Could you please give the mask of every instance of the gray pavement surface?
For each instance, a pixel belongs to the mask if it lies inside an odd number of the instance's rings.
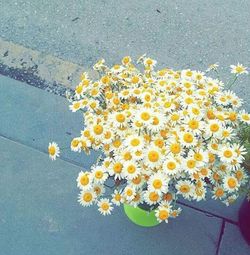
[[[0,0],[0,34],[2,38],[30,48],[68,60],[89,68],[100,58],[105,58],[109,64],[117,63],[125,55],[130,55],[134,58],[146,53],[159,61],[159,67],[167,66],[175,68],[191,68],[205,70],[209,64],[217,62],[225,69],[220,70],[225,81],[229,71],[229,65],[239,62],[250,67],[250,1],[246,0],[239,1],[235,0],[220,1],[214,0],[207,1],[191,0],[179,0],[175,1],[155,0],[146,1],[142,0],[135,1],[131,0],[124,1],[104,0],[74,0],[70,1],[58,0],[29,1],[25,0],[12,0],[6,1]],[[242,78],[240,86],[234,89],[239,92],[249,106],[250,76]]]
[[[45,255],[57,254],[66,255],[84,254],[111,255],[115,254],[130,255],[138,254],[181,255],[206,255],[219,254],[232,255],[236,254],[249,255],[250,248],[243,239],[238,229],[236,217],[239,205],[222,209],[220,203],[209,204],[200,208],[196,207],[182,206],[183,212],[179,217],[168,224],[163,223],[153,228],[146,228],[138,227],[128,220],[121,208],[116,209],[113,215],[109,217],[101,216],[95,207],[83,208],[77,202],[78,191],[75,180],[79,171],[90,166],[95,159],[96,155],[89,157],[77,153],[71,154],[66,150],[61,153],[67,155],[54,162],[50,160],[46,152],[47,145],[50,140],[56,140],[62,147],[68,146],[71,137],[77,136],[82,124],[81,116],[67,112],[68,103],[65,99],[4,76],[0,76],[0,99],[1,103],[0,120],[0,170],[1,174],[0,183],[0,240],[1,254],[12,255],[28,254]],[[72,135],[66,135],[69,131]],[[213,215],[215,211],[218,215]]]

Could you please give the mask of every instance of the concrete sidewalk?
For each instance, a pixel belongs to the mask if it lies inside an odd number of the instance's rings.
[[[62,148],[68,146],[71,138],[78,135],[82,125],[81,115],[68,112],[68,104],[66,99],[0,75],[0,170],[1,174],[0,183],[0,241],[1,253],[10,255],[29,254],[43,255],[58,254],[64,255],[87,254],[118,254],[131,255],[135,254],[184,255],[210,255],[214,254],[227,255],[232,255],[236,254],[245,255],[249,254],[250,249],[241,236],[237,224],[237,213],[240,203],[229,207],[213,202],[183,206],[183,213],[177,219],[153,228],[141,228],[128,221],[121,208],[116,209],[111,217],[100,216],[95,207],[83,208],[76,202],[78,193],[75,180],[79,171],[83,168],[87,170],[95,160],[97,153],[88,158],[82,154],[72,153],[68,150],[62,151],[63,157],[54,162],[50,161],[46,152],[48,142],[55,139]]]

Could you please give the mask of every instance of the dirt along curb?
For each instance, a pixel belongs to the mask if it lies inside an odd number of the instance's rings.
[[[66,90],[72,89],[79,83],[81,72],[88,71],[92,77],[97,75],[93,72],[79,65],[42,52],[37,51],[9,41],[5,41],[0,36],[0,74],[28,83],[28,84],[39,88],[58,95],[64,96]]]

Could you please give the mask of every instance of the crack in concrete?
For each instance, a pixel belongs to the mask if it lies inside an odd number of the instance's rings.
[[[224,232],[225,228],[225,224],[226,224],[225,220],[223,220],[222,223],[221,227],[218,241],[216,249],[216,251],[215,255],[219,255],[220,248]]]

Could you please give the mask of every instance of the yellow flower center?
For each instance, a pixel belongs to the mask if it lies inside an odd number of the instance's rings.
[[[238,180],[242,180],[243,176],[243,172],[241,170],[237,170],[235,174],[237,179]]]
[[[131,189],[127,189],[126,192],[127,197],[128,196],[132,196],[133,195],[133,191]]]
[[[197,108],[192,108],[192,113],[195,115],[199,115],[200,114],[200,110]]]
[[[150,114],[148,112],[144,112],[142,113],[141,114],[141,119],[145,120],[143,121],[148,121],[150,118]]]
[[[214,173],[213,175],[213,179],[218,182],[220,179],[220,177],[218,173]]]
[[[183,193],[187,193],[191,190],[190,189],[189,185],[185,184],[184,184],[180,186],[180,191]]]
[[[125,120],[125,116],[122,114],[120,113],[116,115],[116,120],[121,123],[123,123]]]
[[[77,86],[75,91],[76,91],[77,94],[81,94],[82,90],[83,90],[83,86],[79,85],[80,86]]]
[[[101,78],[101,82],[104,84],[108,84],[110,80],[108,76],[105,76]]]
[[[114,143],[112,143],[115,148],[119,148],[121,146],[122,142],[118,139],[114,141],[112,142]]]
[[[218,150],[218,144],[212,143],[214,144],[211,144],[212,149],[214,150]]]
[[[191,77],[193,75],[192,71],[187,71],[186,74],[186,76]]]
[[[159,216],[160,220],[166,220],[169,216],[169,214],[167,210],[162,210],[159,212]]]
[[[123,157],[127,162],[127,160],[131,160],[132,158],[132,156],[130,152],[126,152],[123,156]]]
[[[225,150],[223,154],[226,158],[231,158],[233,154],[232,151],[228,150]]]
[[[152,65],[153,63],[154,62],[150,59],[147,59],[146,62],[147,65]]]
[[[122,164],[119,162],[118,162],[113,165],[113,169],[115,173],[121,173],[122,169]]]
[[[140,144],[140,140],[136,138],[133,138],[130,143],[131,145],[135,147],[139,145]]]
[[[160,121],[159,120],[157,117],[154,117],[153,120],[153,125],[158,125]]]
[[[153,182],[153,187],[156,189],[160,189],[161,188],[163,184],[161,180],[159,179],[155,179]]]
[[[186,143],[192,143],[193,141],[193,135],[189,133],[185,133],[183,138]]]
[[[207,176],[208,175],[208,171],[207,168],[203,168],[201,169],[201,173],[203,176]]]
[[[82,197],[85,202],[90,202],[92,200],[93,196],[90,192],[86,192],[83,196],[84,197]]]
[[[101,204],[101,208],[104,212],[105,211],[109,210],[110,207],[109,204],[104,202],[104,203]]]
[[[103,172],[100,170],[99,170],[95,172],[95,178],[97,179],[101,179],[103,176]]]
[[[177,154],[181,151],[181,147],[180,144],[176,143],[172,144],[171,143],[170,150],[171,152],[175,154]]]
[[[102,194],[101,193],[101,188],[99,186],[95,186],[94,188],[94,192],[98,195]]]
[[[233,178],[229,178],[227,182],[228,186],[233,189],[234,188],[236,187],[237,183],[235,179]]]
[[[160,148],[162,148],[164,145],[164,141],[161,139],[156,139],[154,142],[154,144]]]
[[[242,114],[242,119],[246,121],[249,121],[250,120],[250,116],[247,114]]]
[[[80,179],[80,181],[81,185],[86,186],[89,182],[89,177],[87,175],[83,175]]]
[[[73,108],[77,110],[78,109],[80,108],[81,104],[80,102],[76,102],[73,104]]]
[[[164,103],[164,107],[167,108],[171,107],[172,103],[169,101],[168,101]]]
[[[54,146],[50,146],[48,150],[48,153],[52,156],[54,156],[56,152],[56,148]]]
[[[131,82],[134,84],[138,83],[139,79],[139,77],[135,76],[133,78],[132,76]]]
[[[176,163],[172,161],[167,163],[167,168],[170,170],[174,170],[176,167]]]
[[[203,157],[201,153],[195,153],[194,156],[195,160],[200,161],[204,160],[203,159]]]
[[[188,168],[194,168],[196,165],[196,161],[191,159],[187,161],[187,164]]]
[[[136,178],[132,179],[133,184],[137,184],[136,185],[140,184],[142,179],[141,176],[137,176]]]
[[[240,66],[236,66],[235,71],[238,73],[240,73],[244,71],[244,68]]]
[[[120,201],[121,200],[121,196],[118,192],[117,194],[115,194],[114,198],[116,201]]]
[[[185,103],[188,104],[192,104],[193,103],[193,99],[190,97],[189,97],[185,99]]]
[[[122,59],[122,61],[124,64],[128,64],[130,61],[130,57],[126,56]]]
[[[89,130],[85,130],[83,133],[85,137],[89,137],[90,135],[90,134]]]
[[[176,121],[179,120],[180,117],[179,114],[177,114],[175,113],[171,115],[171,119],[172,121]]]
[[[149,161],[153,162],[157,162],[159,159],[159,153],[156,151],[151,151],[148,153],[148,157]]]
[[[94,126],[94,133],[98,135],[102,134],[103,130],[103,127],[100,125],[98,124]]]
[[[159,197],[159,195],[155,192],[150,192],[149,197],[149,199],[153,202],[154,202],[158,201]]]
[[[129,165],[127,168],[128,173],[131,174],[135,173],[136,169],[137,168],[133,165]]]
[[[136,127],[140,128],[141,127],[144,125],[140,122],[138,121],[135,122]]]
[[[198,128],[199,126],[199,122],[195,120],[190,120],[188,124],[191,129],[193,129],[193,130]]]
[[[237,117],[237,114],[235,112],[231,112],[228,117],[231,121],[236,121]]]
[[[80,142],[78,141],[80,140],[74,139],[73,139],[71,143],[71,146],[75,148],[78,146]]]
[[[219,125],[215,123],[210,126],[210,131],[215,132],[217,132],[219,129]]]
[[[224,194],[224,190],[222,188],[218,188],[215,192],[215,196],[218,197],[222,197]]]

